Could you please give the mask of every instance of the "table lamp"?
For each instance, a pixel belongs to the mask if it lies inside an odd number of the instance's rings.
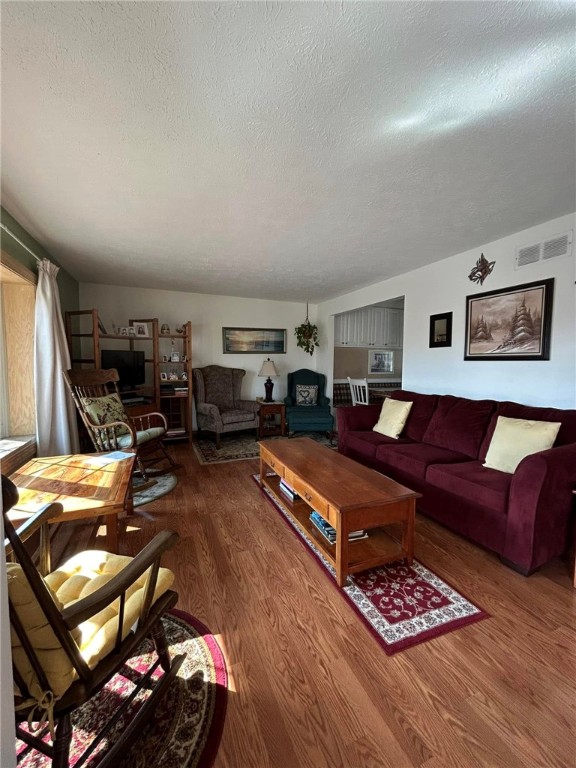
[[[279,375],[276,369],[274,362],[269,358],[263,362],[261,369],[258,375],[261,377],[267,376],[268,377],[264,384],[266,394],[264,402],[273,402],[272,393],[274,385],[270,377],[274,376],[275,377]]]

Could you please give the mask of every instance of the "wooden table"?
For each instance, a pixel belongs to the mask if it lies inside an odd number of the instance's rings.
[[[286,435],[286,427],[285,404],[281,402],[266,402],[261,400],[257,400],[258,405],[260,406],[259,411],[258,438],[279,435],[283,436]],[[279,421],[275,420],[278,415]]]
[[[16,528],[20,525],[41,507],[52,502],[60,502],[63,506],[63,513],[47,522],[56,523],[84,519],[95,519],[101,516],[106,516],[106,538],[107,550],[118,553],[118,514],[132,506],[132,473],[135,456],[105,463],[106,453],[35,458],[12,474],[10,478],[19,489],[19,502],[8,514]]]
[[[413,559],[415,506],[419,494],[372,470],[308,438],[285,438],[260,444],[260,486],[266,486],[288,511],[295,524],[311,538],[336,570],[336,579],[339,586],[345,586],[347,574],[358,572],[405,557],[411,565]],[[311,509],[316,510],[336,531],[336,542],[332,546],[317,530],[310,520]],[[295,490],[300,498],[293,503],[278,489],[281,477]],[[402,542],[395,541],[383,528],[398,523],[402,524]],[[368,538],[349,542],[348,533],[360,529],[370,530]],[[267,476],[268,467],[274,471],[275,475]]]

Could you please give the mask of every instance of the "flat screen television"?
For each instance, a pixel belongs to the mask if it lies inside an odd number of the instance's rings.
[[[114,368],[118,371],[119,377],[119,387],[121,391],[134,390],[136,387],[145,383],[145,353],[142,351],[126,350],[101,350],[101,368],[106,369]]]

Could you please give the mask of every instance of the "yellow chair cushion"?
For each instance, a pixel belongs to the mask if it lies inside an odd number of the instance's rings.
[[[386,398],[383,403],[379,419],[372,430],[389,437],[398,438],[404,427],[413,403]]]
[[[28,638],[36,651],[40,662],[55,696],[61,696],[74,680],[74,671],[67,654],[63,649],[34,594],[20,565],[15,563],[6,563],[9,598],[26,632]],[[38,701],[42,700],[43,692],[26,654],[15,631],[11,627],[11,641],[13,661],[23,678],[34,699]],[[51,594],[59,611],[63,607],[53,593]],[[22,694],[15,685],[16,696]]]
[[[57,639],[19,565],[8,563],[7,567],[9,596],[44,669],[52,691],[56,697],[61,697],[76,677],[73,666]],[[46,576],[44,580],[59,610],[90,594],[109,581],[131,562],[133,558],[95,550],[78,553],[57,569]],[[118,599],[88,620],[79,625],[72,634],[86,663],[92,670],[113,648],[116,638],[120,600]],[[125,611],[122,632],[122,640],[126,637],[139,616],[143,600],[148,570],[126,590]],[[40,700],[43,692],[14,631],[12,632],[12,645],[14,660],[35,699]],[[171,587],[175,575],[168,569],[160,567],[153,602]]]
[[[519,419],[499,416],[486,456],[484,466],[508,473],[513,473],[523,458],[534,453],[551,448],[555,442],[561,423]]]

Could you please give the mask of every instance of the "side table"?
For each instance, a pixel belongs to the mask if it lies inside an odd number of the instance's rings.
[[[279,435],[285,436],[286,430],[285,405],[280,402],[267,402],[257,399],[259,407],[258,439],[265,437]]]

